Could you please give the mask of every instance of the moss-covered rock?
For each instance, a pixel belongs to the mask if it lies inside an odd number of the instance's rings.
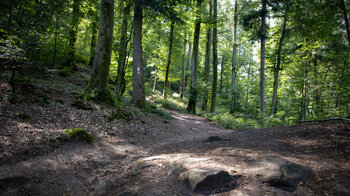
[[[80,100],[74,100],[72,104],[70,105],[73,107],[78,108],[76,109],[87,110],[92,110],[93,108],[87,105],[83,102]]]
[[[86,141],[88,143],[92,143],[93,141],[93,136],[84,129],[80,128],[74,128],[72,129],[65,129],[64,132],[68,137],[57,138],[58,140],[63,141],[68,141],[72,140],[79,141]]]
[[[123,119],[128,121],[132,120],[133,116],[132,113],[126,111],[121,109],[118,109],[117,111],[113,113],[108,117],[108,121],[110,122],[114,120],[116,120]]]

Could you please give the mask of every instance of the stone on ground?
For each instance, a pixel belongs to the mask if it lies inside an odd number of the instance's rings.
[[[232,178],[226,171],[214,169],[200,168],[199,169],[195,168],[197,169],[192,169],[188,171],[181,173],[179,179],[188,186],[190,187],[193,192],[208,192],[216,190],[224,186],[229,184],[232,180]]]
[[[295,191],[297,187],[300,182],[305,182],[312,173],[311,169],[305,166],[294,163],[292,163],[282,159],[273,159],[261,161],[258,165],[259,165],[256,170],[256,174],[258,179],[263,182],[267,183],[271,186],[284,190],[289,191]]]

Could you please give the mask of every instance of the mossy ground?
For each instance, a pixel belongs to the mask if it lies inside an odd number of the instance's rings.
[[[61,141],[68,141],[72,140],[81,141],[86,141],[88,143],[93,143],[93,136],[84,129],[80,128],[74,128],[72,129],[65,129],[64,132],[68,137],[64,137],[58,138],[57,139]]]

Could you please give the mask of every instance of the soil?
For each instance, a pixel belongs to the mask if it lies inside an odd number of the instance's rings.
[[[210,168],[219,169],[229,172],[236,181],[237,185],[203,194],[212,195],[350,195],[350,121],[338,120],[318,123],[249,130],[229,130],[198,116],[167,110],[173,118],[165,119],[148,113],[127,104],[116,107],[90,102],[86,103],[93,110],[81,110],[70,106],[87,83],[88,69],[80,68],[79,72],[69,77],[62,77],[55,73],[48,74],[47,78],[39,78],[29,84],[17,85],[16,91],[21,95],[14,104],[7,102],[11,87],[4,81],[0,81],[0,195],[116,195],[122,193],[135,193],[139,195],[192,195],[191,191],[178,179],[181,172],[195,168]],[[312,170],[312,175],[304,182],[299,183],[297,188],[291,192],[260,181],[256,175],[259,161],[276,159],[276,158],[308,167]],[[64,135],[63,130],[71,128],[85,128],[94,138],[93,145],[82,141],[58,141],[56,137]],[[132,118],[109,121],[108,117],[119,110],[128,111]],[[106,182],[111,182],[111,188],[108,189],[102,185]]]

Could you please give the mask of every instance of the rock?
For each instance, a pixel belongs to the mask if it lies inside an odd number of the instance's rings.
[[[292,192],[296,190],[297,187],[300,182],[305,182],[306,180],[312,173],[311,169],[305,166],[294,163],[289,162],[285,160],[279,159],[274,159],[270,160],[266,160],[259,163],[260,166],[257,171],[257,178],[263,182],[270,184],[269,185],[283,190]]]
[[[171,176],[181,172],[184,171],[184,167],[183,163],[179,162],[174,162],[170,163],[170,164],[166,166],[168,176]]]
[[[228,141],[231,139],[224,139],[219,136],[210,136],[208,139],[203,141],[203,142],[207,142],[222,141]]]
[[[195,168],[197,169],[192,169],[188,171],[181,173],[179,179],[188,186],[190,187],[193,192],[198,192],[196,193],[204,192],[213,191],[218,189],[226,185],[232,181],[234,179],[225,171],[215,169],[199,168],[200,169]]]
[[[91,195],[94,196],[102,196],[107,195],[114,196],[118,195],[116,193],[116,184],[117,184],[115,180],[107,180],[99,183],[95,188],[93,192],[91,192]]]

